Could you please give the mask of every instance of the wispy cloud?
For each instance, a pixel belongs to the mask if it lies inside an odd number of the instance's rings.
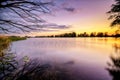
[[[71,27],[68,25],[60,25],[52,23],[51,24],[47,24],[43,25],[47,28],[56,29],[67,29]]]
[[[38,25],[39,27],[38,26],[37,31],[47,32],[48,31],[56,31],[64,29],[68,29],[72,27],[69,25],[60,25],[53,23],[47,23],[49,24]],[[30,28],[31,26],[31,28],[37,25],[29,25]]]
[[[71,7],[67,7],[63,8],[63,9],[69,12],[74,12],[75,10],[75,8]]]
[[[75,4],[75,0],[55,0],[54,5],[55,3],[56,7],[54,10],[58,12],[58,11],[63,10],[69,12],[76,12],[76,5],[73,4],[74,2]],[[71,4],[71,3],[72,3],[72,4]]]

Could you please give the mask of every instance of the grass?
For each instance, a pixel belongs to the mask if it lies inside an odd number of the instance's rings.
[[[9,46],[11,41],[10,40],[9,38],[4,36],[0,36],[0,56],[2,56],[5,50],[8,49]]]
[[[9,48],[10,43],[13,41],[25,40],[27,38],[25,37],[13,36],[8,36],[10,37],[6,36],[0,36],[0,56],[2,56],[5,50]]]
[[[8,38],[12,41],[15,41],[24,40],[27,38],[25,37],[15,36],[11,36]]]

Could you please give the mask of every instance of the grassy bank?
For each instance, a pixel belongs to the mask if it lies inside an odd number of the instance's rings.
[[[15,36],[11,36],[8,38],[12,41],[15,41],[24,40],[27,38],[25,37]]]
[[[0,36],[0,56],[2,56],[4,52],[9,46],[11,41],[8,37],[2,36]]]
[[[10,37],[6,36],[0,36],[0,56],[4,56],[3,55],[5,52],[9,47],[10,43],[13,41],[25,40],[27,38],[25,37],[13,36],[8,36]]]

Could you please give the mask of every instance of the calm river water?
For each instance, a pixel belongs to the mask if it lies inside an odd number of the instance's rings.
[[[12,47],[12,51],[17,53],[17,56],[22,57],[27,56],[31,59],[37,58],[43,61],[52,62],[54,62],[58,64],[63,64],[65,68],[69,66],[71,70],[78,80],[112,80],[113,76],[109,74],[109,71],[105,69],[109,67],[108,63],[111,62],[112,62],[110,57],[120,53],[120,38],[82,38],[29,38],[26,40],[14,42],[13,41]]]

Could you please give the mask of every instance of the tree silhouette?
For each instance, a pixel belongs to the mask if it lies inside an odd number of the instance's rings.
[[[119,27],[120,23],[120,0],[115,0],[116,3],[111,5],[113,6],[112,7],[110,11],[108,12],[110,15],[109,19],[112,19],[113,21],[111,24],[112,28],[114,26],[118,26],[120,30],[120,25]]]
[[[115,54],[114,55],[116,56],[112,56],[110,57],[111,61],[112,62],[108,62],[108,64],[107,62],[108,66],[107,70],[112,77],[112,80],[120,80],[120,45],[118,44],[114,44],[113,48],[115,49]]]
[[[94,33],[93,31],[90,35],[90,37],[95,37],[96,35],[95,31]]]
[[[42,28],[43,26],[44,28],[43,23],[46,23],[46,20],[45,22],[42,18],[41,20],[40,14],[43,13],[49,13],[51,12],[49,7],[53,5],[52,2],[53,1],[48,2],[41,0],[0,0],[0,33],[10,33],[8,32],[17,33],[22,31],[24,32],[28,32],[32,30],[37,30]]]
[[[98,32],[96,36],[99,37],[103,37],[105,35],[101,32]]]

